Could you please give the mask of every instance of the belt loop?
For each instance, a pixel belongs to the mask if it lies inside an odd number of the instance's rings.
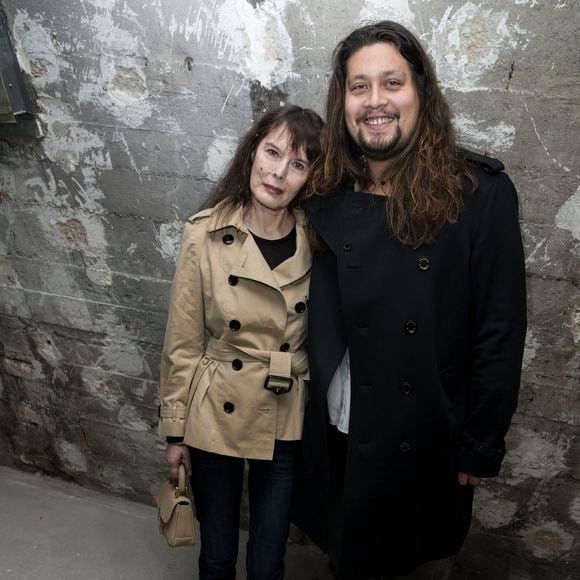
[[[288,352],[271,351],[270,362],[269,375],[287,378],[291,378],[291,369],[292,355]]]

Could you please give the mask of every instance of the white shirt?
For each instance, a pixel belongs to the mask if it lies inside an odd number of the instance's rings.
[[[348,434],[350,413],[351,387],[350,365],[349,352],[347,348],[343,357],[334,374],[327,393],[327,401],[330,424],[335,425],[340,432]]]

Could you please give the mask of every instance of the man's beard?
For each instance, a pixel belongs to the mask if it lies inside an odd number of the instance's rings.
[[[382,161],[390,159],[397,156],[405,149],[408,144],[408,139],[404,138],[398,123],[394,135],[387,140],[377,139],[367,140],[361,128],[357,136],[356,143],[361,151],[367,159],[378,161]]]

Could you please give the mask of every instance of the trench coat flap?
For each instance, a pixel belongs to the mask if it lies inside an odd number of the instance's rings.
[[[271,287],[275,289],[280,290],[279,284],[260,251],[252,235],[248,233],[240,249],[236,260],[231,270],[232,275],[256,281]]]

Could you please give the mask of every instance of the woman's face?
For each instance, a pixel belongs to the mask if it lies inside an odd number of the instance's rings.
[[[309,174],[310,166],[305,152],[302,148],[296,152],[291,146],[291,138],[285,124],[271,130],[257,146],[250,175],[250,188],[252,195],[252,202],[272,211],[279,211],[287,208],[297,195],[305,184]]]

